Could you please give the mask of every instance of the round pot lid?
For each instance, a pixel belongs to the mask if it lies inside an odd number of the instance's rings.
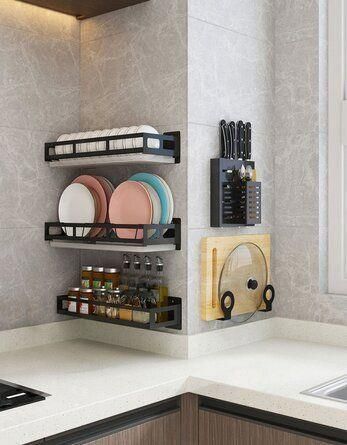
[[[252,243],[244,243],[237,246],[228,256],[224,264],[220,275],[218,292],[220,301],[227,307],[233,306],[230,313],[231,316],[241,314],[253,314],[258,310],[262,302],[263,291],[268,281],[268,273],[266,259],[261,249],[256,245]]]

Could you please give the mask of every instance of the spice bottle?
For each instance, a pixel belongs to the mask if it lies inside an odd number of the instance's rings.
[[[107,303],[118,304],[120,304],[120,292],[119,288],[113,290],[109,290],[107,294]],[[106,316],[109,318],[115,319],[119,318],[119,308],[115,307],[106,307]]]
[[[146,309],[146,301],[148,292],[146,291],[139,291],[135,296],[133,299],[133,308],[139,308]],[[145,323],[149,323],[149,313],[140,311],[133,310],[133,321],[145,324]]]
[[[123,320],[132,321],[133,312],[132,309],[132,296],[127,294],[128,293],[123,293],[120,298],[120,302],[123,307],[119,307],[119,319]]]
[[[81,289],[80,291],[80,295],[79,312],[81,314],[89,315],[93,314],[95,306],[91,305],[93,304],[88,304],[88,303],[93,301],[93,290],[91,289]],[[86,302],[84,304],[83,300],[84,301]]]
[[[78,287],[70,287],[68,290],[68,297],[76,300],[80,297],[80,288]],[[67,308],[68,310],[69,312],[78,313],[78,310],[77,301],[76,302],[72,301],[68,301],[67,304]],[[65,308],[66,310],[66,307],[64,307]]]
[[[124,253],[123,258],[122,273],[120,281],[120,285],[119,287],[121,291],[125,291],[129,289],[130,268],[130,259],[129,255],[125,254]]]
[[[146,255],[144,259],[144,267],[145,271],[144,275],[141,276],[139,280],[139,286],[141,290],[145,290],[145,291],[151,288],[151,282],[153,278],[151,274],[152,268],[151,258],[150,257]]]
[[[100,289],[103,285],[104,287],[104,268],[102,267],[93,267],[93,288],[96,289]]]
[[[90,288],[92,287],[93,279],[93,267],[91,266],[82,266],[81,275],[81,287],[84,288]]]
[[[104,273],[104,285],[107,290],[113,290],[119,287],[120,277],[119,269],[115,268],[105,268]]]
[[[163,261],[161,257],[157,256],[156,259],[156,275],[153,281],[152,288],[154,294],[157,302],[158,307],[164,307],[168,305],[168,288],[165,281],[164,274],[163,276],[164,265]],[[162,322],[163,321],[167,321],[168,317],[168,313],[158,313],[158,321]]]
[[[140,275],[141,268],[141,264],[140,257],[136,255],[134,255],[133,266],[133,272],[130,277],[129,282],[129,289],[135,291],[138,286]]]
[[[106,303],[107,301],[107,290],[103,287],[99,289],[94,289],[94,300],[100,303]],[[102,305],[95,305],[95,311],[94,313],[99,316],[106,316],[106,307]]]

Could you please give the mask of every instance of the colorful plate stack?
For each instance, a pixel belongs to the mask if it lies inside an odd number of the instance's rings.
[[[172,221],[174,210],[174,205],[172,193],[167,183],[158,175],[146,173],[137,173],[121,184],[115,189],[108,179],[101,176],[83,175],[79,176],[65,189],[60,198],[58,211],[60,223],[100,223],[109,222],[113,224],[132,224],[136,225],[149,224],[168,224]],[[116,230],[117,237],[124,239],[143,239],[143,229],[121,228]],[[90,228],[76,227],[76,236],[83,237],[101,237],[105,234],[105,230],[101,228]],[[158,230],[152,228],[148,233],[149,238],[158,236]],[[73,228],[63,227],[64,232],[69,236],[73,236]]]
[[[109,180],[101,176],[83,175],[78,177],[65,189],[60,198],[58,209],[59,221],[67,223],[104,223],[109,221],[108,208],[111,197],[114,191],[114,187]],[[103,228],[88,228],[76,227],[76,236],[83,237],[101,237],[104,233]],[[68,236],[73,236],[73,228],[67,227],[62,228]]]
[[[121,184],[116,188],[110,200],[109,211],[110,222],[114,224],[169,224],[172,220],[174,209],[174,204],[171,190],[166,182],[158,175],[146,173],[137,173]],[[139,229],[116,229],[117,237],[125,239],[143,239],[143,230]],[[152,237],[156,237],[156,230],[149,231],[148,236]]]

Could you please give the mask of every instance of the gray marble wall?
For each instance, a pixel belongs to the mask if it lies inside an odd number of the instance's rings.
[[[55,306],[56,295],[65,290],[66,286],[75,280],[78,261],[78,254],[51,249],[44,240],[44,221],[56,218],[57,196],[74,172],[51,171],[43,161],[43,145],[45,141],[55,139],[61,132],[77,130],[79,118],[79,26],[74,18],[10,0],[2,0],[0,14],[0,216],[0,298],[2,305],[0,316],[0,330],[56,321]]]
[[[182,251],[162,254],[166,267],[170,294],[183,297],[183,332],[187,332],[186,297],[187,267],[187,229],[187,42],[187,0],[152,0],[152,1],[83,21],[81,25],[81,129],[109,128],[145,124],[150,124],[162,132],[180,130],[182,139],[182,156],[180,165],[119,167],[107,168],[98,168],[99,174],[104,174],[117,185],[135,172],[143,171],[157,173],[167,181],[174,195],[175,207],[174,216],[182,218],[183,230]],[[81,252],[82,263],[120,264],[121,255],[108,253]]]
[[[275,268],[277,295],[275,314],[284,317],[341,324],[347,324],[347,297],[326,294],[327,258],[327,183],[326,178],[327,156],[327,27],[326,0],[275,0],[275,114],[276,118],[275,151]]]
[[[272,233],[274,220],[273,192],[274,188],[273,148],[274,64],[273,25],[273,6],[271,0],[219,0],[212,2],[208,0],[189,0],[188,19],[188,254],[188,332],[192,334],[211,329],[217,329],[231,326],[234,322],[205,322],[200,319],[200,242],[202,237],[234,235],[246,233]],[[229,229],[211,229],[209,217],[210,193],[209,158],[219,157],[218,124],[222,118],[229,120],[238,120],[251,121],[253,126],[253,149],[258,178],[262,181],[263,193],[263,206],[262,225],[251,228]],[[253,320],[260,319],[259,313]]]

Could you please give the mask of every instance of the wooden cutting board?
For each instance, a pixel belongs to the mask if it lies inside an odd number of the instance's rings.
[[[252,243],[259,247],[264,255],[267,267],[267,274],[268,284],[270,281],[270,234],[263,235],[246,235],[223,237],[206,237],[201,240],[201,315],[203,320],[209,321],[223,318],[224,314],[220,306],[218,292],[219,280],[225,261],[233,250],[241,244],[246,243]],[[259,300],[235,298],[235,305],[231,314],[232,316],[254,312],[257,309],[265,309],[264,303],[259,307]],[[233,284],[237,290],[239,283]]]

